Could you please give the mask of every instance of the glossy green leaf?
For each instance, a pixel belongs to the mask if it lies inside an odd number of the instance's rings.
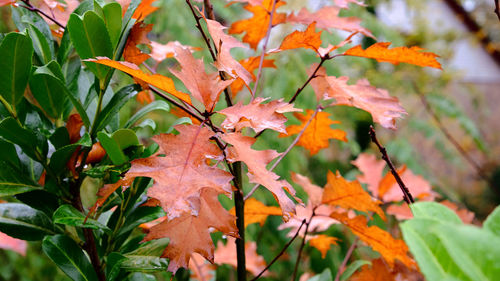
[[[97,137],[100,142],[102,146],[113,163],[113,164],[117,165],[121,165],[125,164],[128,160],[128,159],[122,151],[120,147],[116,141],[105,133],[101,132],[97,133]]]
[[[438,220],[447,222],[452,223],[462,224],[461,220],[455,212],[443,205],[435,202],[419,202],[410,205],[411,210],[415,218],[421,218]]]
[[[69,160],[76,149],[80,146],[87,147],[91,147],[92,143],[89,134],[85,133],[79,141],[75,143],[67,145],[57,149],[52,155],[50,159],[49,166],[57,175],[64,173],[66,170],[66,165]]]
[[[33,25],[42,33],[44,37],[48,40],[52,37],[52,33],[49,26],[46,21],[42,17],[42,16],[27,9],[20,7],[16,7],[13,5],[11,6],[12,12],[12,18],[15,24],[19,31],[23,31],[29,27],[29,25]],[[51,52],[54,52],[54,45],[51,39],[49,42],[49,47],[51,48]]]
[[[49,138],[49,140],[52,144],[56,150],[60,148],[69,144],[70,144],[69,134],[67,128],[65,127],[58,127],[54,132]]]
[[[32,208],[24,204],[16,203],[4,203],[0,205],[0,231],[5,233],[13,237],[25,240],[41,240],[46,235],[54,234],[52,223],[48,217],[42,212]]]
[[[112,231],[106,226],[95,220],[88,218],[85,222],[85,215],[80,212],[71,205],[63,205],[57,209],[53,215],[53,219],[54,223],[64,224],[65,225],[81,227],[95,229],[99,229],[104,230],[108,232]]]
[[[500,237],[500,206],[497,206],[494,210],[487,218],[484,222],[483,227],[487,230],[495,234],[495,235]]]
[[[128,148],[128,147],[140,145],[139,139],[134,131],[129,129],[120,129],[113,133],[112,137],[117,143],[123,151],[124,150]]]
[[[32,66],[31,62],[33,54],[33,48],[31,39],[27,35],[14,32],[7,34],[0,44],[0,70],[0,95],[11,107],[15,107],[21,100],[28,82]]]
[[[121,264],[126,258],[125,256],[119,253],[114,252],[110,254],[109,254],[107,258],[106,269],[106,281],[111,281],[115,280],[119,273],[120,272]]]
[[[119,39],[122,26],[122,12],[120,4],[116,2],[107,3],[103,8],[104,21],[110,36],[111,43],[113,47],[115,47]]]
[[[364,265],[371,265],[371,263],[370,261],[362,260],[356,260],[349,264],[341,275],[340,278],[341,281],[348,280],[348,278],[352,276],[356,271]]]
[[[114,116],[116,116],[120,110],[125,104],[129,100],[137,94],[141,87],[135,84],[124,87],[114,94],[110,101],[106,105],[102,110],[98,117],[96,121],[96,131],[99,131],[103,129],[107,126]]]
[[[128,120],[124,126],[125,128],[129,128],[135,124],[139,119],[143,117],[148,113],[155,110],[162,110],[168,112],[170,109],[168,103],[162,100],[156,100],[145,106],[138,111]]]
[[[113,49],[110,38],[103,19],[93,11],[86,11],[83,17],[75,14],[71,15],[67,25],[70,34],[71,40],[77,52],[82,59],[93,58],[98,56],[113,57]],[[85,62],[88,68],[100,79],[105,78],[109,70],[108,66],[98,65],[92,62]]]
[[[139,226],[141,224],[149,222],[154,220],[165,215],[165,213],[161,207],[150,207],[142,206],[144,207],[139,207],[133,211],[133,212],[126,216],[126,219],[124,224],[120,229],[117,236],[119,236],[128,232]]]
[[[50,36],[48,39],[38,28],[30,24],[28,30],[31,39],[33,43],[34,51],[39,60],[42,64],[46,64],[55,58],[53,43]]]
[[[20,146],[24,153],[25,153],[30,157],[35,160],[39,160],[39,156],[43,157],[47,154],[48,148],[47,140],[42,136],[30,130],[21,127],[14,118],[8,117],[0,122],[0,136],[9,141]]]
[[[42,245],[43,250],[48,257],[64,272],[73,280],[78,281],[97,281],[98,279],[96,274],[89,260],[78,244],[68,237],[63,235],[57,235],[53,236],[49,236],[44,239]]]
[[[53,215],[54,211],[58,208],[60,204],[59,202],[59,198],[55,195],[44,190],[34,190],[32,191],[16,195],[16,198],[25,204],[35,209],[42,211],[50,217]]]
[[[167,259],[159,257],[165,248],[168,244],[168,238],[164,238],[144,243],[141,247],[133,251],[126,254],[127,259],[121,264],[121,268],[127,271],[133,272],[137,271],[146,272],[153,272],[166,270],[168,266],[168,262]]]

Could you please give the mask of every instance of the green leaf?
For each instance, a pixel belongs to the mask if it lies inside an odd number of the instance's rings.
[[[16,203],[4,203],[0,205],[0,231],[5,233],[13,237],[25,240],[41,240],[45,235],[54,234],[52,222],[50,220],[44,213],[34,209],[24,204]]]
[[[307,280],[308,281],[330,281],[334,280],[332,278],[331,272],[329,268],[326,268],[321,274],[313,276],[313,277]]]
[[[67,25],[70,34],[71,40],[77,52],[82,59],[94,58],[98,56],[103,56],[111,58],[113,55],[113,49],[110,37],[103,19],[97,15],[94,11],[87,11],[82,17],[72,13]],[[87,66],[100,80],[106,77],[110,67],[99,65],[92,62],[84,62]]]
[[[39,68],[34,72],[29,81],[31,92],[46,113],[53,118],[58,119],[62,117],[62,114],[66,107],[68,102],[68,94],[64,94],[69,91],[66,87],[64,82],[59,79],[62,78],[62,72],[59,65],[56,61],[52,61],[46,65]]]
[[[453,223],[462,224],[461,220],[455,212],[443,205],[435,202],[418,202],[410,205],[411,210],[415,218],[423,218],[437,220],[445,222]]]
[[[342,274],[340,278],[341,281],[345,281],[346,280],[350,277],[360,268],[364,265],[371,265],[371,263],[370,261],[362,260],[356,260],[349,265]]]
[[[120,4],[116,3],[117,2],[113,2],[107,4],[103,7],[104,21],[110,36],[111,43],[114,48],[118,42],[122,26],[122,12]]]
[[[50,217],[53,215],[54,211],[58,208],[60,204],[59,202],[59,198],[55,195],[44,190],[34,190],[32,191],[16,195],[16,198],[25,204],[35,209],[42,211]]]
[[[63,235],[56,235],[54,236],[49,236],[44,239],[42,245],[43,250],[56,265],[72,279],[76,281],[97,281],[98,279],[96,274],[89,260],[78,244],[68,237]]]
[[[112,137],[116,142],[122,150],[124,150],[132,146],[135,146],[140,145],[139,139],[134,131],[129,129],[120,129],[113,133]]]
[[[160,207],[152,207],[142,206],[144,207],[139,207],[133,211],[133,212],[126,216],[126,219],[123,226],[121,227],[119,233],[118,231],[117,237],[127,233],[137,227],[141,224],[152,221],[156,219],[165,215],[164,210]]]
[[[134,272],[138,271],[143,272],[150,272],[163,271],[167,269],[168,265],[167,259],[159,257],[165,248],[168,244],[169,238],[164,238],[144,243],[141,247],[129,253],[125,254],[126,260],[121,264],[121,268],[127,271]]]
[[[488,230],[496,235],[500,237],[500,206],[497,206],[492,213],[488,216],[483,225],[484,229]]]
[[[145,106],[138,111],[128,120],[124,126],[125,128],[129,128],[135,124],[139,119],[143,117],[148,113],[154,110],[162,110],[168,112],[170,109],[168,103],[162,100],[156,100]]]
[[[92,144],[89,133],[85,133],[79,141],[75,143],[64,146],[56,150],[52,155],[50,159],[49,166],[53,172],[57,175],[64,173],[66,170],[66,164],[70,159],[76,148],[80,146],[87,147],[91,147]]]
[[[114,252],[110,254],[109,254],[107,258],[106,269],[106,280],[109,281],[115,280],[119,273],[121,264],[126,258],[125,256],[119,253]]]
[[[31,70],[31,62],[33,54],[33,48],[31,39],[27,35],[13,32],[6,35],[0,44],[0,94],[7,103],[14,108],[21,100],[28,82],[29,77]]]
[[[54,223],[62,224],[72,226],[88,228],[95,229],[101,229],[108,232],[111,232],[111,229],[97,221],[89,218],[85,222],[85,216],[71,205],[63,205],[55,211],[53,215],[53,219]]]
[[[21,127],[14,118],[8,117],[0,122],[0,136],[11,142],[20,146],[24,153],[36,161],[41,160],[38,156],[43,157],[47,154],[48,148],[47,140],[43,136],[32,131]]]
[[[125,104],[129,100],[134,96],[135,96],[140,89],[139,85],[134,84],[134,85],[125,86],[116,93],[114,95],[110,101],[106,105],[102,110],[98,117],[96,121],[96,132],[100,131],[106,127],[112,119],[113,117],[117,115],[120,110]]]
[[[30,37],[33,42],[34,51],[39,60],[42,64],[46,64],[53,60],[55,55],[54,54],[53,43],[50,36],[47,38],[38,28],[31,24],[30,23],[28,30]],[[50,42],[46,41],[50,39]]]
[[[49,138],[50,142],[51,142],[56,150],[60,148],[69,144],[70,144],[69,134],[67,128],[65,127],[58,127],[54,132]]]

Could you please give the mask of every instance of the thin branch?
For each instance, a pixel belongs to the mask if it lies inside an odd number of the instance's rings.
[[[262,49],[259,63],[258,72],[254,86],[252,95],[253,97],[254,98],[258,96],[257,93],[258,86],[262,73],[262,71],[263,63],[267,47],[268,42],[269,40],[272,27],[273,16],[274,16],[276,5],[277,0],[273,0],[272,10],[271,8],[269,23],[264,41],[264,43]]]
[[[317,207],[314,207],[313,211],[312,209],[312,213],[308,221],[307,223],[306,221],[306,226],[303,239],[302,240],[299,250],[294,269],[292,276],[291,281],[295,281],[297,272],[298,270],[298,266],[300,261],[304,246],[305,246],[306,237],[308,233],[309,225],[310,225],[312,220],[315,215],[315,211]]]
[[[190,0],[186,0],[186,2],[188,5],[195,19],[196,23],[196,27],[200,32],[209,50],[213,60],[215,61],[216,59],[216,50],[214,51],[210,42],[210,40],[204,31],[200,23],[200,20],[202,17],[198,15],[197,14]]]
[[[189,109],[184,106],[168,96],[167,95],[152,87],[150,87],[150,90],[154,92],[157,95],[163,98],[179,108],[190,115],[191,116],[201,122],[203,122],[204,119],[200,117]]]
[[[387,163],[391,172],[398,184],[400,188],[403,193],[403,198],[406,203],[410,205],[411,204],[415,202],[409,190],[404,183],[398,174],[389,157],[385,148],[379,142],[376,136],[375,130],[374,130],[373,126],[370,126],[369,132],[372,142],[374,142],[378,148],[382,155],[382,159]]]
[[[352,254],[357,246],[357,242],[359,241],[359,237],[356,237],[352,243],[345,256],[337,272],[334,280],[337,281],[339,281],[341,276],[344,271],[346,267],[347,263],[352,255]]]
[[[64,29],[65,29],[65,26],[59,22],[54,18],[44,12],[38,8],[33,6],[30,2],[30,0],[22,0],[22,2],[27,6],[19,6],[29,10],[38,13],[42,15],[53,22],[60,27]]]
[[[494,11],[500,21],[500,6],[499,8],[500,3],[499,5],[500,0],[493,0],[495,3],[495,7]]]
[[[203,0],[204,4],[205,12],[208,18],[212,20],[215,20],[215,16],[213,10],[213,6],[210,1],[211,0]]]
[[[265,269],[264,269],[254,278],[250,281],[255,281],[259,279],[259,277],[267,271],[272,265],[275,262],[283,255],[286,250],[296,238],[304,224],[306,224],[306,219],[303,219],[301,224],[294,235],[289,242],[287,242],[278,255],[267,265]]]
[[[269,171],[273,171],[276,167],[281,161],[291,150],[297,143],[305,131],[317,114],[322,108],[319,104],[316,109],[301,131],[298,134],[294,140],[289,146],[280,156],[274,163],[269,170]],[[256,184],[249,193],[245,196],[245,200],[246,200],[251,197],[260,185],[261,184]]]

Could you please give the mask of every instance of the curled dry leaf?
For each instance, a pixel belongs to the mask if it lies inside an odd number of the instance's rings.
[[[338,238],[329,236],[323,234],[319,234],[312,237],[308,241],[310,246],[315,248],[319,250],[321,253],[322,258],[325,258],[328,251],[331,247],[333,245],[337,245]]]
[[[148,45],[152,42],[147,38],[147,34],[152,30],[153,24],[146,24],[142,22],[136,22],[132,28],[129,35],[124,49],[123,56],[125,61],[133,63],[137,65],[140,65],[150,57],[150,55],[142,52],[136,45],[143,44]]]
[[[282,133],[286,133],[285,125],[283,124],[288,120],[284,115],[285,112],[301,112],[302,110],[293,107],[293,104],[286,103],[281,99],[273,101],[263,104],[268,98],[257,97],[251,101],[249,105],[243,105],[241,101],[237,103],[237,104],[219,111],[219,113],[226,115],[226,118],[222,124],[222,127],[228,130],[234,129],[238,131],[245,127],[250,127],[257,133],[267,129],[271,129]]]
[[[408,256],[408,247],[403,240],[395,239],[387,232],[376,226],[368,226],[366,217],[359,215],[352,219],[349,218],[346,213],[341,213],[334,212],[330,216],[348,227],[357,236],[374,250],[380,253],[382,257],[386,260],[390,267],[393,268],[396,259],[400,261],[407,266],[413,268],[417,267],[415,261]]]
[[[256,140],[255,138],[244,136],[239,133],[230,133],[221,135],[222,140],[232,145],[228,150],[229,152],[227,159],[231,162],[242,161],[248,168],[248,175],[250,183],[257,183],[265,187],[272,192],[275,198],[278,202],[282,210],[283,219],[287,222],[295,212],[295,203],[287,196],[287,192],[294,197],[297,201],[302,202],[295,195],[295,191],[291,185],[285,180],[278,180],[280,176],[266,169],[266,165],[281,154],[273,150],[258,151],[251,148]]]
[[[366,36],[370,37],[374,37],[370,31],[360,25],[361,21],[360,19],[353,17],[339,17],[340,7],[326,6],[317,11],[313,13],[309,12],[306,8],[302,8],[297,15],[292,14],[287,17],[287,22],[294,22],[308,25],[316,21],[316,27],[327,30],[332,29],[338,29],[350,32],[358,32]]]
[[[222,241],[218,241],[217,246],[215,253],[215,258],[214,262],[217,264],[228,264],[236,268],[237,266],[237,255],[235,239],[229,236],[225,245],[224,245]],[[245,243],[245,248],[246,270],[253,274],[255,276],[259,274],[266,266],[264,258],[257,253],[257,244],[253,241]],[[263,276],[269,275],[269,271],[266,271]]]
[[[330,114],[325,112],[318,112],[304,132],[297,143],[297,145],[302,146],[307,149],[308,149],[311,155],[318,153],[320,149],[329,147],[329,139],[335,139],[347,142],[346,133],[339,129],[333,129],[329,126],[333,124],[340,124],[340,121],[334,121],[329,118]],[[305,125],[312,116],[315,111],[307,109],[305,115],[294,113],[294,116],[302,123],[299,125],[291,125],[287,127],[287,134],[290,135],[298,134],[303,129]],[[278,137],[285,137],[288,135],[282,134]]]
[[[345,209],[352,209],[365,212],[376,212],[381,218],[385,220],[385,215],[381,208],[379,207],[380,201],[372,199],[372,197],[362,188],[360,183],[356,180],[350,182],[345,180],[338,171],[334,175],[330,170],[327,175],[327,183],[324,189],[322,200],[322,203],[341,207]]]
[[[440,56],[430,52],[422,52],[423,49],[417,46],[411,47],[399,47],[388,49],[391,43],[389,42],[379,42],[372,45],[365,50],[362,49],[361,45],[356,46],[346,51],[344,55],[373,58],[380,62],[388,62],[396,65],[402,62],[424,67],[426,66],[435,68],[442,69],[440,64],[435,58]]]
[[[161,256],[169,259],[168,271],[175,273],[181,267],[188,268],[190,258],[193,253],[198,253],[213,264],[214,260],[214,247],[209,229],[212,227],[226,234],[234,237],[238,237],[237,228],[235,224],[235,217],[225,210],[220,204],[217,197],[219,192],[211,188],[205,188],[200,192],[199,212],[198,216],[194,216],[189,213],[184,213],[180,216],[171,220],[168,220],[152,227],[149,232],[143,240],[146,241],[168,237],[171,240]]]
[[[274,0],[265,0],[259,5],[246,5],[244,9],[253,14],[252,18],[242,20],[234,22],[229,29],[229,33],[233,34],[246,33],[243,38],[243,41],[249,44],[253,49],[257,49],[258,43],[265,37],[269,25],[270,15]],[[285,22],[286,18],[286,14],[274,12],[272,26],[275,26]],[[275,8],[277,9],[286,4],[282,1],[277,1]]]
[[[174,84],[173,80],[165,76],[157,74],[148,74],[140,70],[138,66],[132,63],[121,61],[114,61],[106,57],[98,57],[95,59],[89,59],[86,61],[91,61],[97,63],[109,66],[122,71],[132,76],[142,84],[140,85],[146,88],[148,84],[167,92],[172,95],[189,104],[191,104],[191,100],[188,94],[177,91]]]
[[[250,198],[245,201],[244,210],[244,218],[245,226],[246,228],[249,224],[258,223],[263,226],[268,216],[272,215],[277,216],[281,216],[282,212],[279,207],[271,206],[266,206],[261,202],[254,198]],[[235,208],[233,207],[230,211],[231,214],[235,215]]]

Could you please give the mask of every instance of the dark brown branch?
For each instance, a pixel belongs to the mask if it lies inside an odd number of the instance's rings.
[[[214,51],[210,42],[210,40],[204,31],[201,25],[200,20],[202,17],[197,14],[190,0],[186,0],[186,2],[188,5],[195,19],[196,23],[196,27],[200,32],[208,48],[213,60],[215,61],[216,59],[216,51]]]
[[[215,16],[213,10],[213,6],[210,1],[211,0],[204,0],[204,6],[206,15],[209,19],[214,20],[215,20]]]
[[[203,122],[204,119],[200,117],[189,109],[184,106],[178,102],[168,96],[167,95],[152,87],[150,87],[150,90],[154,92],[157,95],[163,98],[169,102],[176,106],[182,110],[187,113],[194,118],[201,122]]]
[[[311,215],[309,219],[306,223],[306,227],[305,229],[304,236],[301,243],[296,261],[294,268],[294,270],[292,276],[291,281],[295,281],[297,272],[304,246],[305,246],[306,237],[308,233],[309,227],[313,218],[315,215],[315,211],[317,207],[316,206],[313,210]]]
[[[480,27],[480,26],[472,17],[462,6],[458,1],[454,0],[443,0],[447,5],[455,14],[459,20],[461,20],[468,30],[473,34],[490,56],[491,56],[498,66],[500,66],[500,51],[494,47],[495,45],[491,38],[488,36],[486,31]],[[496,12],[500,19],[498,12],[498,0],[494,3],[496,4]]]
[[[493,0],[495,3],[495,7],[494,11],[500,21],[500,6],[499,8],[500,3],[499,5],[500,0]]]
[[[347,263],[352,255],[352,254],[357,246],[357,242],[359,241],[359,237],[356,237],[352,243],[345,256],[336,274],[334,281],[339,281],[340,279],[340,277],[344,271],[346,267]]]
[[[409,190],[404,183],[398,174],[389,157],[385,148],[379,142],[376,136],[375,130],[374,130],[373,126],[370,126],[369,132],[372,142],[374,142],[382,155],[382,159],[387,163],[391,172],[399,186],[403,194],[403,198],[406,203],[410,205],[410,204],[414,203],[414,200]]]
[[[38,13],[42,15],[53,22],[60,27],[64,29],[65,29],[65,26],[63,25],[54,18],[44,12],[36,7],[33,6],[30,2],[30,0],[22,0],[22,2],[27,6],[20,6],[28,10]]]
[[[259,279],[259,277],[267,271],[272,265],[275,262],[283,255],[286,250],[296,238],[304,224],[306,224],[306,219],[303,219],[301,224],[294,235],[289,242],[287,242],[278,255],[267,265],[265,269],[264,269],[254,278],[250,281],[255,281]]]

